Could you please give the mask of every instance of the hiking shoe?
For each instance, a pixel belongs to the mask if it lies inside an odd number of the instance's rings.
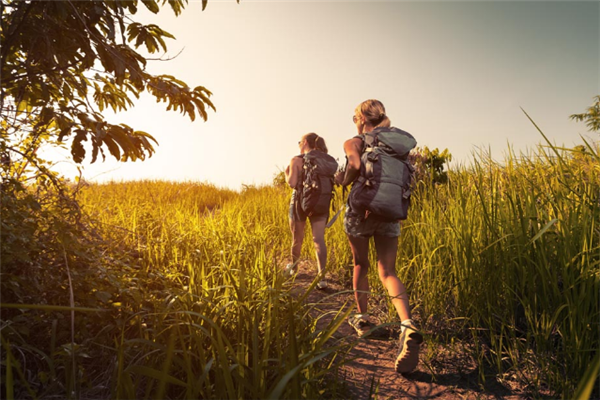
[[[291,277],[295,275],[297,270],[296,269],[294,264],[290,263],[289,265],[288,263],[284,269],[284,276],[288,276]]]
[[[357,333],[359,337],[363,337],[367,332],[376,326],[360,314],[356,314],[349,318],[348,321],[349,325],[353,327]]]
[[[400,340],[400,349],[395,364],[395,370],[399,373],[408,373],[415,369],[418,363],[419,359],[420,344],[423,342],[423,338],[422,334],[418,332],[413,323],[405,323],[405,329],[400,335],[399,342]]]
[[[316,286],[318,290],[319,289],[322,290],[328,287],[328,283],[326,279],[322,279],[322,280],[318,282]]]

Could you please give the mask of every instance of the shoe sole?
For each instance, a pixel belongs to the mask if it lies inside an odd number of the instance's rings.
[[[373,325],[363,329],[355,327],[355,326],[350,323],[348,323],[355,331],[356,332],[358,337],[361,338],[368,337],[366,336],[371,336],[373,333],[367,334],[370,330],[374,328],[375,326]]]
[[[398,356],[395,363],[395,368],[396,372],[401,373],[406,373],[410,372],[414,370],[418,364],[419,359],[420,345],[423,341],[423,337],[419,332],[413,332],[408,335],[408,338],[404,344],[406,351],[401,352]]]

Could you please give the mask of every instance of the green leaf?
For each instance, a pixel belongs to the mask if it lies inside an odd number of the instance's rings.
[[[112,138],[118,145],[123,151],[122,158],[125,160],[134,156],[134,146],[129,136],[129,134],[122,126],[112,125],[109,129],[107,135],[112,137]]]
[[[77,163],[81,163],[85,156],[85,150],[81,142],[87,140],[87,136],[86,131],[80,129],[75,130],[76,135],[73,141],[72,146],[71,153],[75,162]]]
[[[143,131],[135,131],[134,133],[135,135],[150,139],[151,140],[157,145],[158,145],[158,143],[156,139],[154,137],[147,133]]]
[[[119,147],[111,137],[107,135],[107,136],[102,139],[103,143],[106,144],[107,148],[108,148],[110,153],[115,159],[120,160],[121,156]]]
[[[158,49],[157,47],[155,38],[149,35],[148,34],[145,38],[145,44],[148,52],[151,53],[155,53]]]
[[[128,9],[128,11],[132,14],[136,14],[137,12],[137,1],[135,0],[121,0],[122,3],[125,3],[125,5]]]
[[[171,39],[176,39],[175,36],[168,32],[155,25],[154,24],[154,28],[160,35],[161,38],[163,36]]]
[[[94,294],[96,298],[104,303],[108,303],[108,302],[112,297],[111,293],[110,293],[103,291],[96,291]]]
[[[169,0],[169,3],[176,16],[180,15],[184,7],[184,5],[183,0]]]
[[[159,7],[157,3],[153,0],[142,0],[143,4],[145,5],[147,9],[153,13],[158,13],[159,9]]]
[[[128,42],[130,42],[134,39],[140,34],[140,29],[141,31],[142,24],[138,23],[139,22],[135,22],[130,24],[127,28],[127,38]]]

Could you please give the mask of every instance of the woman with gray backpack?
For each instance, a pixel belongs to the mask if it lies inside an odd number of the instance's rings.
[[[306,220],[310,220],[317,262],[318,273],[321,278],[317,284],[317,289],[325,289],[327,285],[325,270],[327,259],[327,251],[324,238],[326,224],[329,217],[330,206],[333,194],[334,184],[333,177],[338,167],[337,161],[328,154],[328,150],[324,139],[315,133],[308,133],[302,137],[298,143],[300,150],[300,155],[293,157],[285,172],[286,181],[293,190],[289,211],[289,222],[292,235],[292,244],[291,248],[292,262],[285,267],[285,275],[293,276],[297,270],[297,264],[300,257],[304,235]]]
[[[415,369],[418,364],[420,345],[424,339],[411,318],[408,294],[405,287],[396,274],[395,266],[400,232],[399,220],[405,219],[410,203],[410,183],[414,170],[408,159],[408,153],[417,145],[413,135],[392,126],[381,101],[371,99],[363,102],[356,108],[353,118],[358,134],[344,143],[344,149],[347,159],[346,169],[334,175],[336,183],[343,185],[353,184],[349,196],[344,221],[344,229],[348,237],[353,257],[354,268],[353,275],[353,286],[358,313],[350,317],[349,323],[361,337],[376,327],[369,321],[367,311],[369,284],[368,280],[370,240],[373,236],[377,257],[377,266],[380,280],[390,296],[401,322],[400,349],[395,362],[396,371],[402,373],[409,372]]]

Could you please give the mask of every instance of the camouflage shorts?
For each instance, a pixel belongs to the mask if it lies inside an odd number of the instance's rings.
[[[371,214],[367,219],[362,213],[358,213],[349,209],[349,207],[346,207],[346,212],[344,216],[344,232],[350,236],[359,237],[381,236],[388,237],[396,237],[400,236],[400,225],[398,221],[389,221],[383,220]]]

